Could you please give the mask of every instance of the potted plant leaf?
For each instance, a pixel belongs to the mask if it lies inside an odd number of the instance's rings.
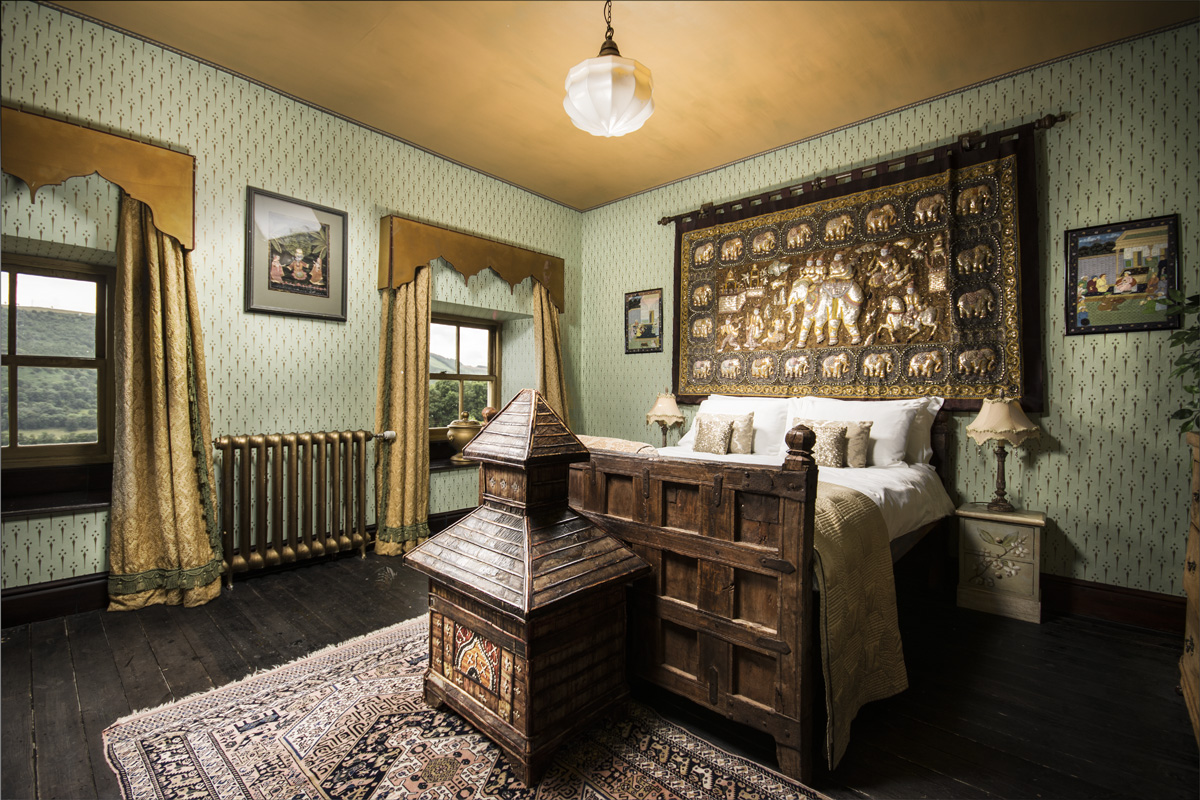
[[[1200,430],[1200,316],[1200,294],[1185,296],[1181,290],[1172,289],[1167,292],[1168,305],[1166,313],[1181,316],[1182,327],[1170,334],[1170,345],[1182,351],[1174,358],[1171,376],[1183,377],[1183,387],[1188,396],[1183,406],[1172,413],[1171,419],[1181,421],[1182,432]]]

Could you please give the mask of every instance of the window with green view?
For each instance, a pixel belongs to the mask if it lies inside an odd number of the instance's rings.
[[[0,346],[0,376],[3,380],[1,441],[5,465],[104,460],[111,457],[111,376],[108,333],[110,279],[108,270],[78,263],[5,254],[0,287],[0,320],[4,331]]]
[[[462,412],[468,413],[470,419],[482,422],[482,410],[489,405],[495,406],[498,382],[498,328],[480,322],[454,318],[434,316],[430,331],[430,428],[443,428],[459,418]]]

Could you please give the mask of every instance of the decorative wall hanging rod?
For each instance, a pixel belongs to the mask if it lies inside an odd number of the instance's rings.
[[[705,218],[711,215],[722,215],[738,209],[793,197],[858,179],[905,169],[943,157],[955,152],[971,151],[983,146],[990,146],[1011,138],[1030,134],[1036,130],[1048,129],[1058,123],[1066,121],[1069,114],[1047,115],[1032,122],[987,134],[977,131],[961,134],[954,143],[931,148],[920,152],[883,161],[876,164],[812,179],[798,184],[727,202],[717,207],[712,202],[704,203],[699,209],[661,218],[658,224],[666,225],[690,218]]]

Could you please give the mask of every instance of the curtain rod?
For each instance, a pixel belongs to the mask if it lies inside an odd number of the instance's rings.
[[[663,226],[689,218],[704,218],[710,215],[722,215],[738,209],[793,197],[840,184],[912,167],[918,164],[947,156],[953,153],[972,150],[1031,133],[1035,130],[1047,129],[1068,119],[1069,113],[1049,114],[1032,122],[985,135],[978,131],[961,134],[954,143],[931,148],[917,153],[886,160],[877,164],[812,179],[798,184],[726,202],[717,207],[711,202],[703,203],[699,209],[661,218],[658,223]]]

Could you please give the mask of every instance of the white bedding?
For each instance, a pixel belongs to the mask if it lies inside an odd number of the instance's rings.
[[[954,513],[955,509],[953,503],[932,466],[925,464],[912,465],[902,463],[889,466],[858,468],[818,468],[818,480],[857,490],[868,497],[880,507],[887,524],[889,537],[893,539],[931,522]],[[725,464],[745,463],[762,466],[781,467],[785,454],[715,455],[694,452],[691,447],[676,447],[657,448],[658,455],[668,458],[702,460]]]

